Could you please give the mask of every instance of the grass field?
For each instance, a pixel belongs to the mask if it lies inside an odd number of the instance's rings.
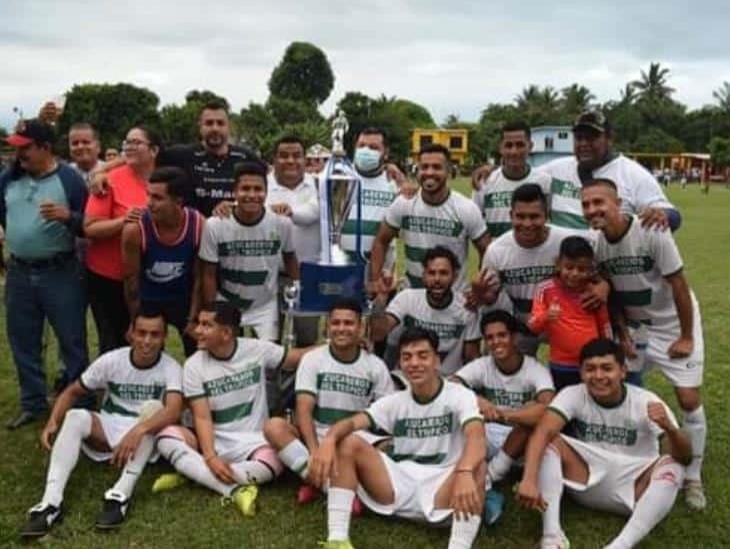
[[[117,533],[102,536],[92,528],[104,491],[113,484],[118,472],[108,466],[96,465],[82,457],[69,483],[65,497],[66,519],[42,544],[52,547],[133,547],[180,548],[194,547],[311,548],[326,535],[326,517],[324,503],[298,508],[293,504],[297,483],[290,475],[260,490],[259,511],[254,519],[244,520],[233,507],[222,507],[219,496],[190,484],[165,495],[152,495],[151,484],[158,473],[168,470],[164,465],[149,466],[139,483],[127,524]],[[701,303],[704,322],[706,353],[704,400],[709,420],[709,438],[704,476],[710,506],[703,514],[690,514],[680,497],[670,517],[651,534],[642,548],[718,548],[727,546],[730,535],[730,426],[723,415],[729,412],[725,393],[730,391],[730,339],[726,321],[730,307],[730,291],[728,287],[730,229],[726,218],[730,212],[730,190],[715,187],[709,196],[702,195],[695,185],[686,190],[670,189],[670,198],[683,211],[684,225],[677,236],[684,258],[689,279]],[[40,447],[38,436],[42,426],[38,424],[15,432],[0,429],[0,547],[20,546],[18,532],[28,508],[38,501],[42,493],[48,456]],[[447,545],[448,529],[437,530],[398,520],[388,520],[368,514],[352,522],[351,538],[357,548],[439,548]],[[625,519],[584,510],[566,500],[563,505],[563,524],[574,548],[600,548],[619,532]],[[504,517],[495,528],[481,532],[475,547],[532,548],[540,536],[540,516],[517,508],[510,496]],[[18,394],[14,368],[4,333],[4,310],[0,315],[0,420],[16,413]],[[664,397],[676,411],[670,387],[654,373],[648,379],[648,386]],[[179,358],[182,354],[175,335],[169,349]],[[52,344],[47,354],[50,360],[57,355]],[[465,180],[458,180],[457,188],[465,189]]]

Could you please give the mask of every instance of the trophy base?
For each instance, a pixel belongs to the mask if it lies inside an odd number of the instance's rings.
[[[324,313],[329,311],[332,304],[339,299],[344,297],[357,299],[364,308],[365,303],[364,280],[364,264],[328,265],[310,262],[304,262],[300,263],[301,290],[299,301],[299,310]]]

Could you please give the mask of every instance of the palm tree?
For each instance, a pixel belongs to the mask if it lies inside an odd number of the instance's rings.
[[[650,63],[649,71],[645,73],[642,69],[640,79],[632,82],[631,83],[640,99],[649,100],[657,100],[661,101],[670,99],[675,89],[667,85],[668,76],[671,71],[667,68],[662,68],[660,63]]]
[[[588,88],[579,84],[575,83],[562,89],[560,103],[564,113],[571,118],[591,108],[592,103],[596,98]]]
[[[631,83],[627,83],[624,88],[621,92],[620,100],[620,104],[625,105],[629,105],[633,104],[636,99],[636,91],[634,85]]]
[[[535,125],[549,123],[555,123],[557,120],[557,113],[559,105],[559,94],[553,87],[549,86],[542,88],[536,85],[532,84],[522,90],[520,94],[515,97],[515,103],[518,111],[523,118],[531,125]]]
[[[713,92],[713,96],[717,101],[720,108],[724,111],[730,111],[730,82],[724,81],[721,87],[714,91]]]

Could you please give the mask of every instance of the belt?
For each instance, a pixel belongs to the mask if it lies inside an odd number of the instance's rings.
[[[75,251],[70,251],[68,252],[62,252],[45,259],[25,259],[11,254],[11,263],[21,267],[28,268],[39,269],[56,267],[64,264],[75,257]]]

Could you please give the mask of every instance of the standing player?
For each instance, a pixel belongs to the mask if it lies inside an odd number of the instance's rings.
[[[646,343],[645,356],[639,357],[647,367],[657,366],[673,386],[684,415],[683,423],[692,441],[693,459],[686,472],[685,497],[688,505],[693,509],[702,509],[707,505],[700,477],[707,432],[706,418],[700,395],[704,364],[704,345],[699,305],[684,276],[683,263],[672,235],[668,232],[657,231],[642,226],[639,218],[622,214],[616,185],[608,179],[596,179],[584,184],[582,196],[583,211],[591,227],[600,231],[596,246],[596,258],[601,268],[609,277],[629,322],[640,326],[636,343]]]
[[[518,489],[518,498],[526,507],[541,510],[543,514],[542,548],[561,549],[570,546],[560,523],[560,503],[564,486],[577,502],[593,509],[631,516],[619,535],[606,549],[630,549],[639,543],[671,510],[685,473],[683,466],[690,462],[692,450],[689,439],[678,427],[670,410],[660,398],[649,391],[624,383],[627,371],[621,348],[611,340],[599,339],[588,343],[581,351],[581,375],[584,383],[566,387],[555,397],[535,429],[527,446],[523,478]],[[660,455],[659,436],[667,437],[669,455]],[[575,438],[560,433],[568,423],[572,426]]]
[[[383,271],[387,251],[391,241],[399,234],[404,243],[406,260],[406,273],[410,286],[416,288],[422,287],[422,260],[427,250],[438,245],[451,249],[462,266],[466,265],[469,240],[471,240],[481,258],[489,241],[485,225],[478,208],[469,199],[450,189],[447,182],[451,165],[448,148],[438,145],[430,145],[419,152],[419,174],[420,192],[413,197],[399,196],[388,209],[373,242],[369,277],[374,294],[388,291],[388,273]],[[460,291],[464,289],[466,278],[466,267],[458,272],[454,287]]]
[[[39,537],[45,535],[62,518],[64,489],[71,473],[76,466],[81,450],[95,461],[111,460],[112,464],[122,467],[122,473],[113,487],[104,494],[104,504],[95,524],[98,529],[111,529],[119,527],[125,519],[136,482],[154,451],[155,435],[164,428],[178,421],[182,409],[181,368],[174,360],[162,351],[166,334],[166,327],[162,315],[140,311],[134,320],[131,335],[131,347],[124,347],[102,355],[73,383],[61,394],[41,435],[42,446],[51,452],[45,490],[41,502],[30,510],[29,520],[21,532],[22,537]],[[96,390],[105,390],[104,400],[99,413],[81,409],[70,409],[76,399]]]
[[[402,517],[434,524],[452,520],[449,549],[471,547],[479,531],[484,494],[486,473],[484,458],[486,451],[484,428],[475,395],[459,384],[443,380],[439,372],[438,339],[435,333],[417,327],[406,329],[399,341],[400,364],[412,388],[381,398],[363,412],[340,421],[330,428],[311,460],[310,475],[317,486],[329,482],[328,501],[328,540],[323,547],[350,549],[349,528],[352,502],[356,493],[370,509],[381,515]],[[353,433],[361,430],[378,428],[393,436],[393,449],[387,456]]]
[[[437,246],[428,250],[423,259],[423,281],[425,288],[407,288],[398,293],[388,305],[384,315],[375,314],[371,319],[371,338],[376,342],[389,338],[396,341],[400,331],[404,328],[416,326],[436,332],[439,337],[439,351],[442,375],[449,375],[456,371],[461,365],[479,356],[479,345],[480,337],[477,313],[466,308],[463,294],[453,291],[453,285],[460,268],[458,261],[452,251],[441,246]],[[378,306],[382,307],[387,296],[381,294],[378,301]]]

